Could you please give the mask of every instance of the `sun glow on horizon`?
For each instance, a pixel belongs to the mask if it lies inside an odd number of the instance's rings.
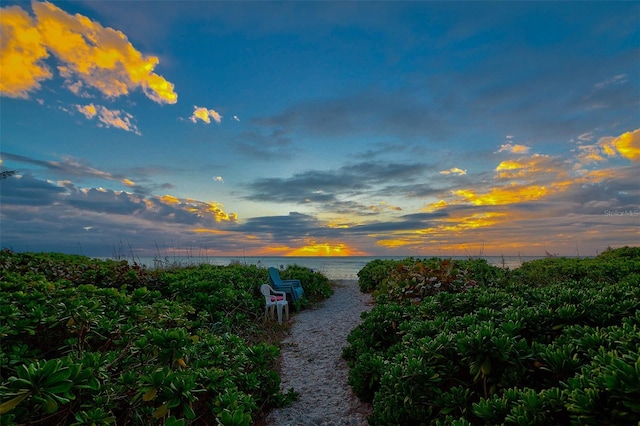
[[[284,255],[289,256],[297,257],[312,256],[355,256],[366,255],[366,254],[348,246],[347,244],[342,243],[320,242],[310,241],[309,244],[302,247],[292,249]]]

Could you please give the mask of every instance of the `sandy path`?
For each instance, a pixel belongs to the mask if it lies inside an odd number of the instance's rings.
[[[286,390],[292,387],[301,397],[289,407],[275,410],[269,414],[266,420],[267,425],[290,426],[319,426],[350,425],[354,426],[367,425],[366,417],[370,412],[370,406],[359,401],[352,392],[347,382],[348,370],[346,363],[341,357],[342,350],[347,344],[346,338],[351,330],[360,323],[360,312],[371,309],[371,296],[360,292],[356,281],[339,281],[332,296],[314,309],[305,310],[295,316],[290,335],[283,342],[281,356],[282,389]]]

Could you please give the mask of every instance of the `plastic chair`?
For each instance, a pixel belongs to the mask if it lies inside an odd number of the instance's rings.
[[[273,309],[276,308],[278,317],[278,323],[282,325],[282,315],[283,307],[285,308],[286,318],[288,321],[289,317],[289,310],[288,303],[286,299],[286,293],[281,291],[274,290],[271,286],[267,284],[263,284],[261,287],[261,292],[265,297],[265,319],[266,321],[269,311],[271,312],[271,316],[273,316]]]
[[[304,291],[301,284],[300,280],[282,280],[277,269],[273,267],[269,267],[269,280],[276,290],[284,292],[291,295],[292,301],[295,302],[304,296]]]

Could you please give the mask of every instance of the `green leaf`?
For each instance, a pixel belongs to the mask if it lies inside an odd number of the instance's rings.
[[[186,404],[182,407],[184,408],[184,413],[185,417],[189,420],[191,420],[195,419],[196,415],[191,406]]]
[[[50,397],[45,399],[44,409],[45,413],[55,413],[58,409],[59,408],[58,404],[55,400],[55,399]]]
[[[34,388],[33,383],[30,381],[21,378],[17,378],[11,382],[11,388],[15,390],[30,390]]]
[[[59,383],[53,386],[45,388],[47,389],[45,390],[51,393],[56,394],[62,393],[63,394],[69,391],[73,386],[73,382],[67,380],[67,381]]]
[[[10,400],[0,404],[0,415],[1,415],[5,414],[13,409],[17,406],[25,399],[31,395],[31,392],[27,391],[15,397]]]
[[[70,369],[66,368],[60,370],[49,375],[44,382],[46,384],[50,383],[54,383],[68,379],[71,373]]]

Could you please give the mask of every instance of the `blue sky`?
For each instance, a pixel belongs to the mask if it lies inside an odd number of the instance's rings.
[[[123,250],[141,257],[160,254],[255,255],[545,255],[545,251],[567,255],[594,255],[610,246],[637,245],[640,235],[640,4],[633,2],[289,2],[127,1],[1,2],[0,155],[2,169],[18,173],[1,181],[1,246],[20,251],[58,251],[104,257]]]

